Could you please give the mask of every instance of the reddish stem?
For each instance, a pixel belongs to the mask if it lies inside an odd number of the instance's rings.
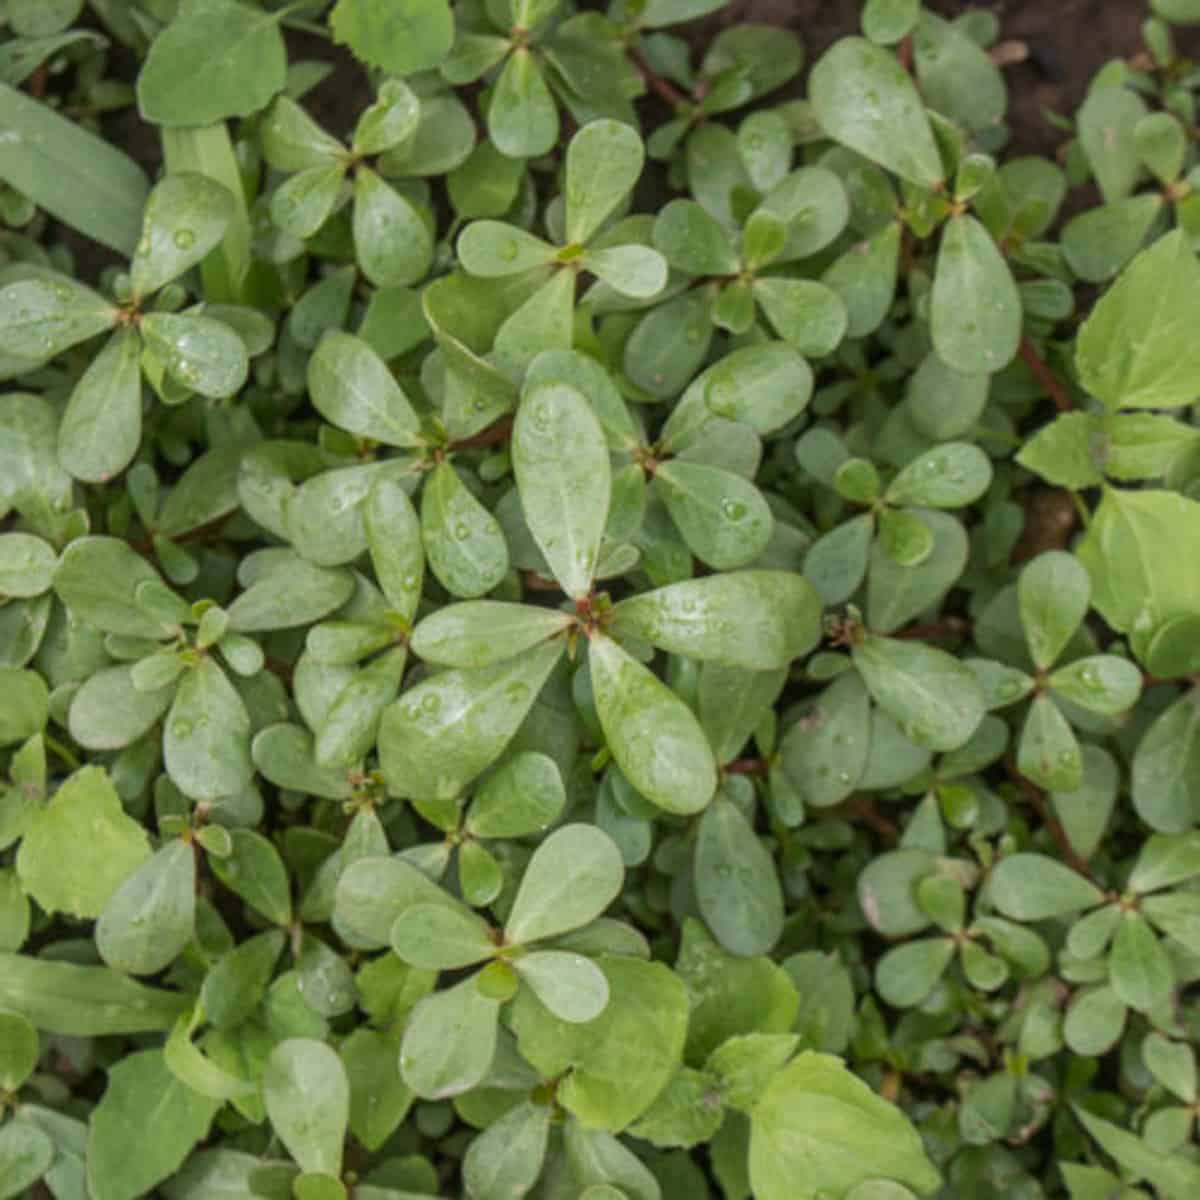
[[[747,775],[758,774],[765,774],[769,768],[765,759],[750,757],[736,760],[725,765],[723,769],[725,774],[743,774]]]
[[[1086,860],[1081,857],[1072,845],[1064,829],[1047,805],[1042,791],[1022,775],[1012,760],[1005,758],[1004,765],[1009,775],[1027,799],[1056,845],[1064,861],[1091,882],[1099,886]]]
[[[646,84],[650,88],[674,110],[688,103],[688,98],[671,84],[656,73],[646,60],[639,47],[631,43],[626,47],[628,55]]]
[[[1057,377],[1040,354],[1030,338],[1026,336],[1021,339],[1019,351],[1021,357],[1029,367],[1060,412],[1070,412],[1074,406],[1071,397],[1063,384]]]
[[[512,431],[514,419],[512,414],[506,414],[486,429],[466,439],[453,443],[453,450],[484,448],[501,444],[508,439]]]
[[[910,626],[891,635],[897,639],[924,640],[932,638],[964,636],[970,632],[971,623],[965,619],[951,616],[929,624]]]

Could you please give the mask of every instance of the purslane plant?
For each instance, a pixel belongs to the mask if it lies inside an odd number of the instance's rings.
[[[1195,984],[1200,978],[1200,364],[1195,67],[1176,48],[1171,24],[1200,23],[1195,0],[1154,0],[1139,47],[1094,78],[1055,161],[1012,152],[993,16],[976,10],[949,21],[912,0],[864,0],[859,22],[810,67],[794,32],[715,19],[722,0],[89,0],[0,2],[0,840],[0,1200],[315,1199],[880,1200],[965,1196],[1186,1199],[1199,1194]],[[133,105],[162,148],[154,178],[102,136],[106,114]],[[331,69],[359,106],[338,129],[316,90]],[[300,56],[314,34],[343,48],[335,68]],[[79,237],[120,264],[78,269]]]

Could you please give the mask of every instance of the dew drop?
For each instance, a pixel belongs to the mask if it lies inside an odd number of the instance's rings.
[[[189,250],[194,244],[196,239],[193,231],[185,228],[181,228],[174,233],[173,240],[176,247],[181,250]]]
[[[497,250],[497,256],[502,260],[508,262],[515,260],[518,254],[518,248],[516,242],[510,239],[498,245]]]
[[[721,513],[729,520],[734,521],[738,521],[744,518],[746,514],[746,506],[741,502],[730,499],[724,499],[721,504]]]

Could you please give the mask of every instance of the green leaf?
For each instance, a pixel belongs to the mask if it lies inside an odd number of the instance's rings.
[[[91,483],[106,483],[128,466],[136,454],[142,435],[141,340],[134,331],[126,329],[117,333],[91,362],[72,392],[59,429],[58,453],[60,463],[74,478]]]
[[[1130,660],[1114,655],[1094,655],[1076,661],[1054,672],[1046,682],[1053,691],[1086,709],[1107,715],[1116,715],[1132,708],[1142,691],[1142,673]]]
[[[668,280],[668,267],[665,259],[656,251],[640,245],[630,244],[596,249],[585,252],[579,260],[582,267],[621,295],[637,299],[650,299],[662,292]]]
[[[584,124],[568,144],[565,157],[565,230],[568,243],[585,244],[635,185],[641,173],[644,160],[642,141],[636,129],[621,122],[601,118]]]
[[[732,240],[724,227],[701,205],[694,200],[678,199],[670,202],[660,210],[655,219],[653,233],[654,244],[673,268],[695,275],[732,275],[738,272],[740,265]]]
[[[427,274],[433,259],[433,234],[418,209],[403,195],[384,181],[371,169],[360,166],[355,175],[354,189],[353,234],[357,260],[364,275],[378,287],[392,287],[417,283]]]
[[[249,362],[244,343],[231,327],[216,319],[191,313],[171,313],[153,312],[145,315],[141,322],[141,330],[147,351],[155,357],[172,377],[189,390],[211,399],[224,399],[239,391],[248,378]]]
[[[255,633],[308,625],[328,615],[348,600],[354,589],[354,578],[346,571],[322,567],[307,562],[289,551],[271,551],[272,558],[261,560],[261,568],[254,573],[249,587],[227,607],[230,632]]]
[[[947,366],[964,373],[994,373],[1005,367],[1016,355],[1022,332],[1022,305],[1010,270],[988,230],[972,216],[953,216],[943,232],[934,281],[930,311],[932,339],[938,355]]]
[[[898,505],[920,505],[935,508],[958,508],[972,503],[984,495],[991,483],[993,475],[990,459],[977,447],[966,442],[949,442],[923,453],[903,468],[889,486],[884,497],[888,503]]]
[[[207,256],[223,239],[234,214],[234,197],[224,186],[198,173],[175,173],[167,176],[154,187],[147,199],[143,220],[143,232],[130,266],[130,277],[135,297],[145,297],[179,277]]]
[[[536,849],[523,876],[504,930],[506,942],[521,944],[547,939],[583,926],[602,914],[620,891],[624,878],[624,868],[620,853],[612,839],[592,825],[569,824],[554,831]]]
[[[1125,912],[1117,927],[1108,962],[1111,987],[1123,1003],[1136,1010],[1144,1012],[1157,1009],[1169,1001],[1176,985],[1176,975],[1169,956],[1146,920],[1136,912]]]
[[[1184,232],[1180,230],[1167,234],[1137,256],[1096,304],[1079,331],[1075,358],[1082,385],[1110,408],[1172,408],[1192,402],[1200,393],[1195,376],[1200,367],[1200,353],[1190,335],[1193,318],[1200,310],[1200,265]]]
[[[1200,818],[1200,694],[1193,690],[1182,696],[1152,721],[1139,741],[1132,763],[1131,784],[1133,805],[1140,817],[1152,828],[1162,832],[1183,832]]]
[[[414,1097],[399,1075],[399,1037],[360,1026],[341,1044],[340,1053],[350,1085],[350,1105],[349,1128],[355,1138],[371,1151],[377,1151],[396,1130],[407,1114]]]
[[[29,278],[12,283],[0,290],[0,333],[3,337],[5,353],[35,363],[45,362],[67,349],[115,327],[119,314],[109,301],[82,285],[40,278]]]
[[[486,961],[496,954],[498,945],[487,922],[469,910],[453,904],[419,904],[407,908],[399,914],[391,928],[390,943],[393,951],[405,962],[412,966],[435,971],[462,968]]]
[[[154,974],[168,966],[183,950],[192,938],[195,924],[196,874],[195,856],[192,846],[180,838],[166,844],[129,876],[106,903],[96,925],[95,938],[100,955],[109,966],[135,975]]]
[[[1071,1050],[1080,1055],[1095,1056],[1110,1051],[1121,1038],[1129,1011],[1108,985],[1080,990],[1073,998],[1063,1021],[1063,1039]]]
[[[784,899],[774,861],[737,806],[720,794],[701,816],[695,846],[693,881],[699,910],[720,944],[730,953],[745,957],[766,954],[773,948],[783,931]]]
[[[740,476],[719,467],[673,459],[659,467],[654,478],[654,489],[662,499],[689,547],[697,557],[716,570],[731,570],[753,561],[768,545],[774,525],[772,514],[762,495],[755,486]]]
[[[750,1174],[755,1196],[761,1200],[814,1200],[820,1193],[843,1194],[864,1181],[888,1178],[904,1184],[921,1195],[932,1195],[941,1185],[940,1175],[926,1156],[919,1136],[899,1110],[876,1095],[833,1056],[805,1051],[774,1077],[751,1114]]]
[[[419,420],[402,388],[374,350],[363,339],[335,330],[328,330],[307,363],[307,383],[313,406],[332,424],[356,436],[394,446],[409,447],[418,443]]]
[[[584,598],[590,591],[611,502],[611,471],[604,431],[583,394],[566,384],[544,384],[529,390],[520,404],[513,430],[511,452],[515,477],[527,526],[559,583],[572,599]]]
[[[1130,644],[1136,656],[1144,661],[1152,636],[1173,618],[1200,613],[1200,503],[1170,491],[1106,489],[1086,534],[1075,551],[1091,577],[1093,605],[1113,629],[1130,635]]]
[[[475,1200],[502,1200],[506,1197],[521,1196],[530,1191],[541,1174],[549,1137],[551,1108],[525,1099],[475,1137],[468,1147],[462,1163],[463,1180],[468,1196]]]
[[[1020,773],[1039,786],[1053,791],[1071,791],[1081,786],[1083,764],[1079,745],[1065,717],[1052,699],[1044,694],[1034,698],[1026,718],[1018,746],[1017,763]]]
[[[576,1024],[592,1021],[603,1011],[609,1000],[609,987],[605,976],[592,960],[576,953],[559,950],[544,950],[521,956],[513,964],[522,982],[528,985],[550,1012],[561,1020]]]
[[[1067,222],[1062,231],[1062,250],[1067,263],[1075,274],[1089,283],[1103,283],[1115,277],[1143,246],[1163,207],[1163,198],[1155,193],[1144,193],[1080,213]]]
[[[842,341],[848,327],[848,314],[840,295],[828,286],[815,280],[774,277],[760,277],[753,282],[753,296],[778,334],[801,353],[814,359],[831,354]]]
[[[23,742],[41,732],[46,725],[49,712],[49,693],[44,679],[34,671],[0,667],[0,747]]]
[[[870,635],[852,650],[854,663],[879,707],[901,724],[905,737],[918,745],[937,750],[953,750],[966,743],[984,717],[985,705],[981,687],[969,669],[951,655],[922,643]]]
[[[1093,907],[1104,899],[1103,894],[1095,885],[1067,866],[1042,854],[1030,853],[1017,853],[1002,859],[993,870],[989,878],[989,895],[996,907],[1005,915],[1019,921],[1037,921]]]
[[[959,520],[945,513],[926,509],[884,510],[880,520],[880,536],[871,548],[867,600],[867,623],[876,632],[892,633],[942,599],[961,577],[966,566],[969,550],[968,537]],[[931,545],[914,565],[905,565],[894,541],[898,531],[909,539],[902,548],[911,551],[917,539],[910,536],[919,529],[928,534]]]
[[[1022,625],[1034,664],[1041,670],[1048,669],[1059,657],[1083,622],[1090,604],[1091,584],[1087,572],[1077,558],[1060,551],[1045,551],[1023,569],[1018,581],[1018,599]]]
[[[454,37],[454,20],[447,0],[339,0],[328,17],[336,43],[346,44],[359,61],[395,76],[411,75],[437,66],[450,50]]]
[[[342,196],[346,173],[345,165],[341,161],[337,161],[303,169],[281,183],[271,194],[270,203],[271,218],[280,230],[299,241],[313,237],[329,219]],[[296,309],[297,314],[304,310]]]
[[[83,966],[2,952],[0,959],[0,1007],[23,1015],[39,1030],[72,1037],[87,1037],[168,1030],[189,1006],[188,998],[177,993],[149,988],[105,967]]]
[[[379,747],[381,765],[392,794],[432,801],[452,801],[488,766],[500,756],[531,707],[563,650],[562,643],[556,642],[537,648],[518,658],[473,671],[451,670],[434,676],[417,685],[384,711],[380,726]]]
[[[487,112],[488,133],[498,150],[509,158],[533,158],[550,152],[559,137],[559,120],[554,101],[533,57],[527,48],[521,46],[510,54],[495,86]]]
[[[9,136],[0,144],[0,178],[42,209],[80,233],[124,255],[132,255],[140,237],[142,210],[150,186],[142,169],[110,141],[5,83],[0,81],[0,120]]]
[[[797,787],[806,803],[818,808],[830,807],[848,798],[865,770],[870,742],[870,698],[857,672],[847,672],[831,683],[784,735],[779,752],[787,776]]]
[[[235,829],[230,831],[232,852],[223,858],[211,857],[209,863],[216,877],[267,920],[283,927],[290,925],[292,911],[287,872],[277,850],[266,838],[248,829]]]
[[[466,830],[478,838],[515,838],[543,832],[565,808],[566,795],[562,777],[553,760],[541,753],[526,751],[514,755],[489,775],[474,795],[465,822]]]
[[[234,0],[207,0],[182,6],[176,18],[154,39],[137,80],[138,105],[144,120],[167,126],[206,126],[230,117],[245,117],[265,107],[285,85],[287,60],[285,44],[279,29],[280,13],[251,8]]]
[[[457,255],[464,269],[474,275],[491,278],[513,275],[551,264],[555,259],[557,251],[550,243],[515,226],[496,220],[480,220],[471,222],[459,237],[456,248]]]
[[[556,1099],[586,1126],[618,1132],[648,1108],[679,1066],[688,1019],[688,997],[683,982],[665,966],[625,956],[601,955],[596,961],[608,982],[609,1002],[598,1016],[584,1023],[573,1023],[554,1016],[528,987],[520,989],[514,999],[509,1019],[523,1058],[546,1078],[569,1073],[559,1084]]]
[[[424,553],[419,520],[411,501],[403,488],[385,475],[374,483],[363,508],[364,527],[375,576],[390,605],[408,622],[414,619],[420,599],[424,574]]]
[[[145,1050],[127,1056],[110,1069],[105,1093],[92,1113],[87,1146],[87,1178],[93,1200],[137,1200],[178,1169],[197,1142],[207,1136],[212,1119],[222,1104],[190,1089],[169,1072],[161,1050]]]
[[[571,270],[560,270],[554,272],[537,291],[504,321],[497,333],[493,347],[493,356],[498,366],[514,378],[519,378],[538,354],[549,349],[569,349],[572,343],[575,276]]]
[[[634,788],[664,811],[688,816],[706,808],[716,789],[716,766],[709,744],[694,714],[667,686],[607,637],[596,636],[589,642],[589,663],[597,714],[612,755]]]
[[[1147,112],[1146,105],[1135,92],[1122,85],[1093,86],[1078,113],[1079,140],[1105,203],[1114,203],[1126,197],[1133,191],[1142,170],[1135,134],[1136,127]]]
[[[446,666],[465,668],[485,667],[513,658],[542,643],[566,632],[572,623],[571,615],[554,610],[506,602],[483,600],[448,605],[424,618],[415,629],[409,643],[413,652],[426,661]]]
[[[297,725],[284,722],[271,725],[259,731],[251,744],[251,756],[255,765],[265,778],[279,787],[332,799],[349,799],[353,790],[344,769],[324,768],[315,761],[314,741],[308,731]]]
[[[425,997],[415,1007],[405,1028],[400,1057],[400,1068],[405,1083],[419,1096],[426,1099],[441,1099],[469,1091],[480,1083],[491,1065],[496,1045],[498,1002],[483,995],[473,976],[451,988]]]
[[[11,1119],[0,1129],[0,1196],[7,1200],[21,1196],[39,1180],[50,1166],[55,1156],[54,1144],[44,1131],[27,1119],[19,1116]]]
[[[40,1050],[37,1030],[26,1017],[18,1013],[0,1010],[0,1084],[6,1091],[14,1092],[24,1084],[36,1067]]]
[[[1185,1103],[1194,1103],[1197,1092],[1197,1072],[1195,1054],[1191,1046],[1185,1043],[1171,1041],[1157,1031],[1153,1031],[1144,1039],[1141,1049],[1143,1061],[1154,1077]]]
[[[498,586],[508,568],[508,550],[502,531],[494,516],[485,509],[466,487],[453,467],[444,461],[433,470],[422,491],[421,529],[426,554],[431,571],[453,596],[465,598],[480,596]]]
[[[302,1170],[337,1175],[341,1172],[343,1145],[349,1121],[350,1091],[346,1071],[336,1053],[324,1043],[304,1038],[293,1038],[282,1041],[275,1047],[266,1063],[262,1082],[263,1096],[270,1121],[275,1133]]]
[[[219,666],[208,656],[186,672],[180,684],[166,722],[163,740],[164,763],[171,778],[184,794],[198,800],[212,800],[241,793],[254,775],[250,752],[250,717],[240,696]]]
[[[881,999],[896,1008],[911,1008],[920,1005],[937,985],[955,953],[955,941],[948,936],[921,939],[891,948],[877,961],[875,972],[875,988]]]
[[[1090,1113],[1077,1104],[1072,1106],[1076,1115],[1087,1131],[1118,1164],[1121,1168],[1135,1178],[1147,1180],[1164,1197],[1187,1196],[1200,1187],[1200,1166],[1180,1155],[1166,1155],[1151,1147],[1141,1139],[1116,1125]]]
[[[69,777],[34,818],[21,843],[16,864],[23,888],[48,915],[61,911],[77,917],[97,917],[123,882],[149,857],[148,839],[140,824],[125,814],[116,791],[103,767],[85,766]]]
[[[628,598],[616,605],[613,629],[619,634],[628,634],[685,657],[753,670],[767,670],[786,666],[810,652],[820,639],[821,606],[815,592],[803,577],[783,572],[750,570],[689,580]]]
[[[941,160],[920,98],[913,83],[892,53],[863,39],[853,37],[840,39],[814,66],[809,81],[809,95],[820,124],[828,136],[921,188],[938,188],[944,176]]]
[[[123,540],[107,537],[84,537],[73,540],[62,555],[55,575],[54,588],[59,597],[76,618],[104,632],[127,637],[158,639],[169,633],[170,629],[140,609],[136,601],[137,588],[143,585],[161,585],[161,579],[153,567]]]

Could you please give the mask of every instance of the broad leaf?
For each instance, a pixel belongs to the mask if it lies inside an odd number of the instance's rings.
[[[1036,921],[1091,907],[1103,901],[1103,895],[1097,887],[1075,871],[1061,863],[1044,855],[1032,853],[1018,853],[1002,859],[993,870],[989,878],[989,893],[995,906],[1007,916],[1020,921]]]

